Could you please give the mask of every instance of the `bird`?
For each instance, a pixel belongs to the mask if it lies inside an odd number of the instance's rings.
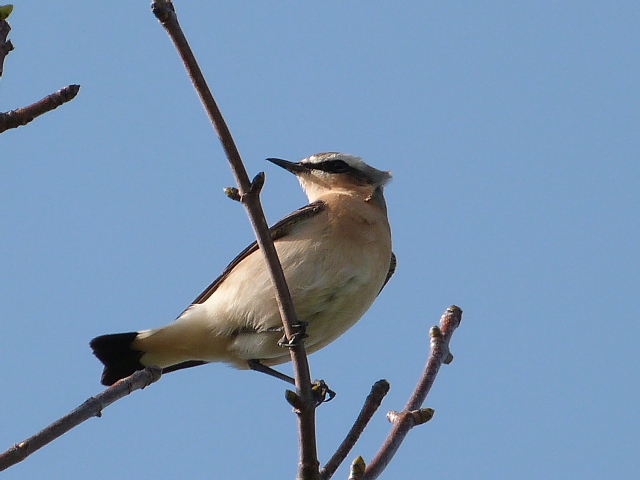
[[[314,154],[296,163],[274,157],[266,160],[295,174],[310,203],[290,214],[269,228],[288,284],[300,325],[304,327],[304,340],[307,353],[318,351],[342,335],[364,315],[394,273],[396,264],[383,189],[392,173],[371,167],[359,157],[336,152]],[[148,366],[160,367],[164,373],[213,362],[223,362],[237,368],[262,371],[291,382],[291,378],[270,367],[290,361],[289,350],[282,345],[283,328],[274,290],[262,253],[255,241],[241,252],[207,288],[171,323],[163,327],[139,331],[98,336],[89,342],[94,354],[104,365],[101,383],[108,386]]]

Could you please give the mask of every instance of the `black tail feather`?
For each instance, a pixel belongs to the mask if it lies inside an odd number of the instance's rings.
[[[117,381],[130,375],[136,371],[145,368],[140,362],[143,352],[132,349],[132,344],[138,334],[137,332],[130,332],[117,334],[103,335],[91,340],[90,345],[94,354],[105,366],[101,379],[102,384],[108,386],[113,384]]]

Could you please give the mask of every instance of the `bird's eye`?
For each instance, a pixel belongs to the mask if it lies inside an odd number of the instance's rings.
[[[327,163],[327,171],[334,173],[343,173],[350,172],[351,168],[345,161],[341,160],[334,160]]]

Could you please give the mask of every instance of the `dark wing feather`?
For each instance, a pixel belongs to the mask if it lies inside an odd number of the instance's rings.
[[[390,263],[388,272],[385,280],[382,287],[381,288],[379,293],[382,291],[395,272],[397,265],[397,260],[395,255],[392,251],[391,256]]]
[[[291,213],[279,221],[270,228],[271,238],[274,241],[287,235],[291,230],[293,226],[322,212],[327,205],[321,201],[316,201]],[[252,253],[259,249],[257,241],[254,241],[237,256],[225,269],[220,276],[195,299],[192,304],[200,304],[205,302],[216,290],[236,266]]]

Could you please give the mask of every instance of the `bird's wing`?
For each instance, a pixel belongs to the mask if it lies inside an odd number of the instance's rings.
[[[291,213],[279,221],[270,228],[271,238],[274,241],[285,236],[291,232],[292,227],[303,221],[313,217],[321,212],[325,209],[326,205],[323,201],[316,201]],[[255,240],[237,256],[225,269],[219,277],[212,282],[191,304],[202,304],[211,296],[236,266],[252,253],[259,249],[257,242]]]
[[[378,294],[382,291],[395,272],[397,265],[397,260],[395,255],[392,251],[391,256],[390,263],[388,272],[385,280]]]

